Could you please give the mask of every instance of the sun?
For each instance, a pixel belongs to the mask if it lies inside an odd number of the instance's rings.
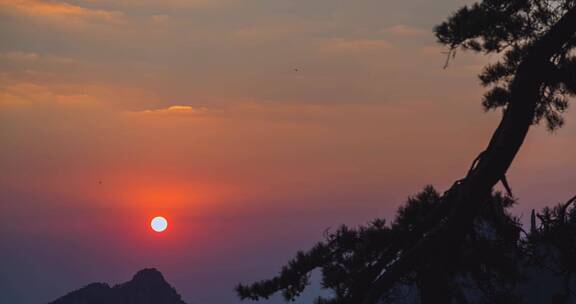
[[[152,229],[156,232],[162,232],[166,230],[168,225],[168,222],[165,217],[159,216],[157,216],[153,218],[150,223]]]

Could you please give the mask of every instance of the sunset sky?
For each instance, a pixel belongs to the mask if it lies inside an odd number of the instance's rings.
[[[472,161],[485,146],[500,117],[500,111],[484,113],[480,102],[483,91],[476,76],[484,65],[498,58],[459,53],[446,70],[444,49],[436,44],[431,28],[468,1],[446,0],[157,0],[80,0],[74,1],[0,0],[0,171],[0,303],[43,304],[91,282],[122,283],[143,267],[157,267],[190,304],[238,304],[232,288],[238,283],[271,277],[298,249],[305,249],[321,238],[326,229],[340,224],[359,225],[378,217],[391,218],[398,206],[428,183],[443,191],[464,174]],[[509,173],[509,182],[520,203],[514,211],[525,220],[531,209],[567,200],[576,190],[576,113],[569,108],[566,127],[550,134],[544,126],[534,127]],[[164,233],[151,232],[149,220],[158,214],[166,217],[170,224]]]

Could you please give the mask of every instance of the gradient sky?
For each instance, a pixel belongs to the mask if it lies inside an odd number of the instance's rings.
[[[480,103],[482,91],[476,76],[484,64],[497,58],[459,53],[448,69],[442,69],[445,58],[430,29],[467,1],[393,0],[162,0],[82,0],[74,1],[0,0],[0,181],[0,303],[42,304],[93,281],[123,282],[143,267],[158,267],[190,304],[238,304],[232,289],[236,283],[271,277],[296,252],[320,240],[325,229],[341,224],[358,225],[377,217],[390,218],[405,198],[431,183],[442,191],[462,175],[487,142],[500,117],[500,112],[483,113]],[[565,127],[551,135],[543,126],[534,128],[508,176],[520,204],[515,211],[525,218],[530,209],[566,200],[573,194],[576,177],[576,114],[569,110]],[[147,222],[157,213],[168,218],[171,226],[165,234],[152,234]]]

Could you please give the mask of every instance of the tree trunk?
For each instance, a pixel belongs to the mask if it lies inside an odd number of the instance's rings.
[[[423,269],[420,280],[420,288],[421,304],[449,304],[451,301],[451,283],[449,275],[443,264],[438,263],[430,263]]]

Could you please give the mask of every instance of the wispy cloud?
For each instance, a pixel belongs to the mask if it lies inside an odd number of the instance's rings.
[[[78,89],[74,92],[65,92],[59,91],[54,88],[48,86],[30,82],[20,82],[0,86],[0,106],[45,106],[49,105],[54,106],[71,106],[75,107],[82,106],[94,106],[102,104],[101,100],[96,96],[87,93],[83,93]]]
[[[429,35],[430,31],[423,29],[409,26],[405,25],[395,25],[384,29],[384,33],[396,36],[412,37],[415,36]]]
[[[236,29],[232,33],[232,38],[241,41],[281,41],[286,39],[290,39],[308,37],[322,34],[334,28],[334,24],[326,22],[315,22],[311,21],[295,23],[285,20],[279,20],[271,23],[252,25]]]
[[[168,22],[172,19],[169,15],[161,14],[159,15],[154,15],[150,17],[150,19],[151,23],[155,24],[160,25],[166,24]]]
[[[395,47],[393,44],[385,40],[379,39],[348,39],[338,38],[336,39],[331,39],[324,43],[320,48],[321,51],[328,53],[362,53],[389,50]]]
[[[32,62],[37,61],[40,57],[37,53],[29,52],[11,51],[13,52],[8,52],[0,53],[0,60],[14,62]]]
[[[34,16],[45,17],[58,17],[77,18],[89,20],[98,20],[102,21],[115,22],[119,21],[123,18],[124,14],[118,11],[111,11],[100,9],[89,8],[76,5],[61,1],[22,0],[0,0],[0,8],[34,17]]]
[[[165,108],[146,110],[133,112],[131,113],[146,114],[176,114],[197,115],[202,114],[207,112],[209,110],[205,107],[195,107],[184,105],[173,105]]]
[[[156,10],[169,8],[170,9],[175,9],[186,10],[218,8],[234,5],[241,3],[240,0],[165,0],[161,1],[155,0],[99,0],[96,2],[102,3],[108,6],[119,7],[129,9],[137,9]]]

